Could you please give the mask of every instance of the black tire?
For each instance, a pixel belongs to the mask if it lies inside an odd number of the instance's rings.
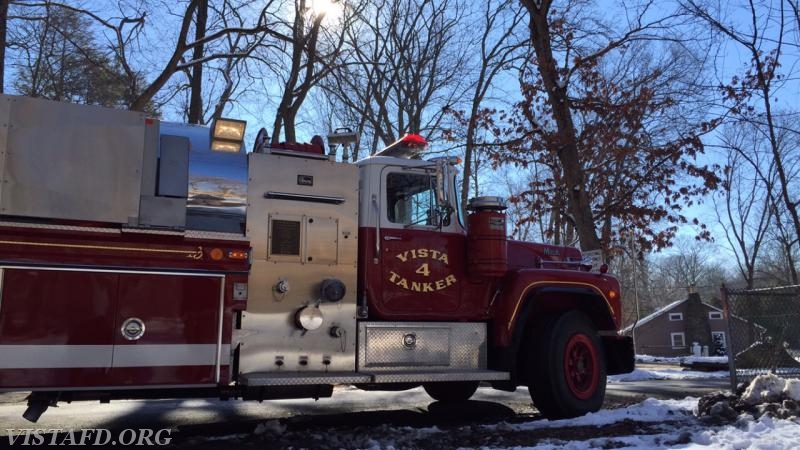
[[[585,314],[577,311],[571,311],[538,323],[527,337],[525,359],[525,372],[532,401],[539,411],[549,419],[558,419],[575,417],[599,410],[604,400],[607,372],[605,359],[601,341],[594,326]]]
[[[476,392],[479,382],[477,381],[460,381],[458,382],[447,382],[429,383],[423,384],[424,389],[429,396],[438,401],[447,403],[454,402],[466,401]]]

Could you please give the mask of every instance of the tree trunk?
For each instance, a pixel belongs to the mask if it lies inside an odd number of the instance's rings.
[[[202,63],[196,63],[192,68],[191,72],[190,87],[190,101],[188,113],[188,123],[193,124],[203,124],[202,86],[203,78],[203,67]],[[195,40],[199,41],[204,38],[207,24],[208,10],[208,0],[199,0],[197,8],[196,17]],[[200,61],[204,54],[204,45],[196,45],[193,51],[193,61]]]
[[[549,25],[547,16],[552,0],[544,0],[538,8],[534,0],[520,0],[530,15],[530,29],[531,41],[536,54],[538,70],[547,91],[548,99],[557,128],[558,137],[557,148],[549,150],[554,150],[563,170],[564,189],[566,189],[569,208],[582,250],[601,250],[602,246],[596,230],[590,200],[584,186],[584,173],[577,145],[577,134],[572,118],[571,106],[567,93],[567,80],[561,80],[552,51]]]

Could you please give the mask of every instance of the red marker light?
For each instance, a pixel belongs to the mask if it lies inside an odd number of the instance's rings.
[[[248,259],[248,251],[232,250],[228,252],[228,259],[244,260]]]

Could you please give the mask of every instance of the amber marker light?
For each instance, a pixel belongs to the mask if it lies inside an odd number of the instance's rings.
[[[249,255],[247,251],[236,250],[232,250],[228,252],[228,257],[229,259],[240,260],[247,260]]]
[[[609,291],[609,298],[613,300],[614,299],[617,297],[617,292],[612,290],[613,291]]]
[[[224,253],[222,249],[218,248],[214,248],[209,252],[209,256],[212,260],[217,261],[219,261],[223,259],[224,255]]]

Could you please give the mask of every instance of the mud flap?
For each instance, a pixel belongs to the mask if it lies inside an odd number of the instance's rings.
[[[603,347],[605,351],[607,370],[607,374],[610,375],[629,373],[634,370],[634,360],[635,358],[633,340],[631,336],[602,336]]]

